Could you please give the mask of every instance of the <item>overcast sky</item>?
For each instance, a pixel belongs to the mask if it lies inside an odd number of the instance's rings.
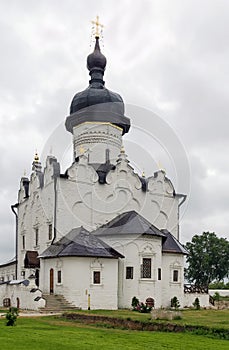
[[[181,241],[186,242],[195,234],[200,234],[205,230],[216,232],[220,236],[229,238],[229,163],[228,159],[229,141],[229,4],[228,0],[139,0],[83,1],[67,0],[63,1],[51,0],[0,0],[0,151],[1,157],[0,190],[0,262],[5,262],[14,257],[15,219],[9,205],[17,203],[17,193],[20,179],[24,172],[29,176],[35,150],[44,157],[51,152],[57,155],[64,171],[71,162],[71,135],[64,128],[65,119],[69,112],[69,106],[75,93],[87,87],[89,78],[86,66],[86,57],[91,51],[91,21],[98,14],[105,27],[102,49],[108,61],[105,77],[106,87],[120,93],[127,105],[127,114],[132,120],[132,131],[125,137],[124,144],[131,163],[140,174],[143,170],[150,177],[159,167],[163,168],[176,187],[177,192],[186,193],[188,198],[183,208],[181,222]]]

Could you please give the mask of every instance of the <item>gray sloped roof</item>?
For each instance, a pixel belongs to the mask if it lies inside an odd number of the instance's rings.
[[[116,258],[121,258],[125,257],[108,245],[100,239],[92,234],[82,227],[71,229],[71,231],[66,235],[57,242],[49,246],[39,257],[42,258],[65,257],[70,256],[93,257]]]
[[[141,215],[134,211],[129,211],[119,215],[113,219],[109,222],[103,225],[94,231],[93,230],[93,234],[101,236],[107,235],[118,234],[139,234],[147,235],[158,236],[165,239],[166,237],[160,230],[153,225]]]
[[[183,246],[168,230],[164,229],[161,230],[166,236],[167,237],[162,246],[162,252],[165,253],[172,253],[179,254],[188,255],[188,252]]]

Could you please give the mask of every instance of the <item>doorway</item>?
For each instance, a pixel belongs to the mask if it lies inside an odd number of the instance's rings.
[[[53,294],[54,292],[54,271],[52,267],[50,270],[50,294]]]

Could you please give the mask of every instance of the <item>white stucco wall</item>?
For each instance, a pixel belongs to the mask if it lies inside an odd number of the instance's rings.
[[[112,162],[116,160],[120,152],[122,141],[122,129],[119,127],[108,122],[85,122],[79,125],[78,125],[73,128],[73,145],[74,155],[73,159],[78,156],[82,155],[83,152],[90,150],[89,157],[89,163],[105,163],[106,159],[106,150],[109,149],[109,158]]]
[[[11,304],[11,306],[16,307],[17,307],[19,302],[19,306],[21,309],[36,310],[37,310],[42,307],[45,307],[45,300],[41,298],[43,293],[39,290],[34,291],[36,292],[31,292],[32,288],[36,287],[31,283],[27,286],[21,283],[22,284],[16,284],[16,281],[12,281],[11,284],[0,284],[0,306],[3,306],[3,300],[6,298],[10,298]],[[34,301],[37,297],[41,297],[38,301]]]
[[[221,289],[216,289],[212,290],[214,289],[209,289],[209,295],[213,296],[216,292],[220,294],[220,296],[227,297],[225,296],[229,296],[229,289],[225,290]]]
[[[181,307],[185,306],[184,305],[184,299],[183,301],[184,295],[184,256],[180,254],[173,254],[163,253],[162,260],[162,291],[161,289],[162,297],[162,307],[171,307],[171,300],[175,295],[178,299]],[[173,273],[174,269],[178,271],[178,282],[173,281]]]
[[[144,302],[148,297],[152,297],[155,301],[155,307],[162,307],[162,300],[161,291],[162,281],[158,280],[158,269],[162,267],[161,238],[147,235],[142,236],[128,234],[130,235],[119,235],[115,237],[105,236],[101,236],[99,237],[126,257],[119,260],[119,279],[118,302],[119,308],[130,308],[132,299],[135,295],[140,301]],[[145,278],[141,278],[141,267],[143,258],[151,258],[151,278],[147,279]],[[133,279],[126,279],[126,266],[133,267]]]
[[[7,281],[9,281],[15,279],[16,275],[16,262],[12,262],[14,263],[11,263],[0,265],[0,282]]]
[[[193,307],[193,303],[197,297],[199,300],[201,308],[202,307],[209,307],[209,294],[195,293],[185,293],[184,296],[183,303],[182,307]]]
[[[41,269],[40,286],[44,293],[50,293],[50,269],[54,269],[54,294],[59,294],[64,295],[67,300],[74,305],[83,309],[88,309],[88,294],[90,294],[90,305],[91,309],[118,309],[118,300],[117,296],[118,288],[118,261],[117,259],[78,257],[66,257],[59,259],[55,258],[51,259],[41,259]],[[101,284],[93,284],[93,271],[100,271],[101,275]],[[62,282],[58,284],[57,281],[57,271],[61,271],[62,278]]]

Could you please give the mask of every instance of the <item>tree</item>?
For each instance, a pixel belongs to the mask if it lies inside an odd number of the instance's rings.
[[[193,236],[192,241],[186,243],[186,249],[188,250],[189,254],[187,258],[188,268],[185,269],[185,276],[189,282],[193,283],[196,285],[206,287],[214,280],[220,281],[224,278],[229,276],[229,242],[224,238],[218,238],[215,233],[207,232],[203,232],[203,235],[197,235]]]

